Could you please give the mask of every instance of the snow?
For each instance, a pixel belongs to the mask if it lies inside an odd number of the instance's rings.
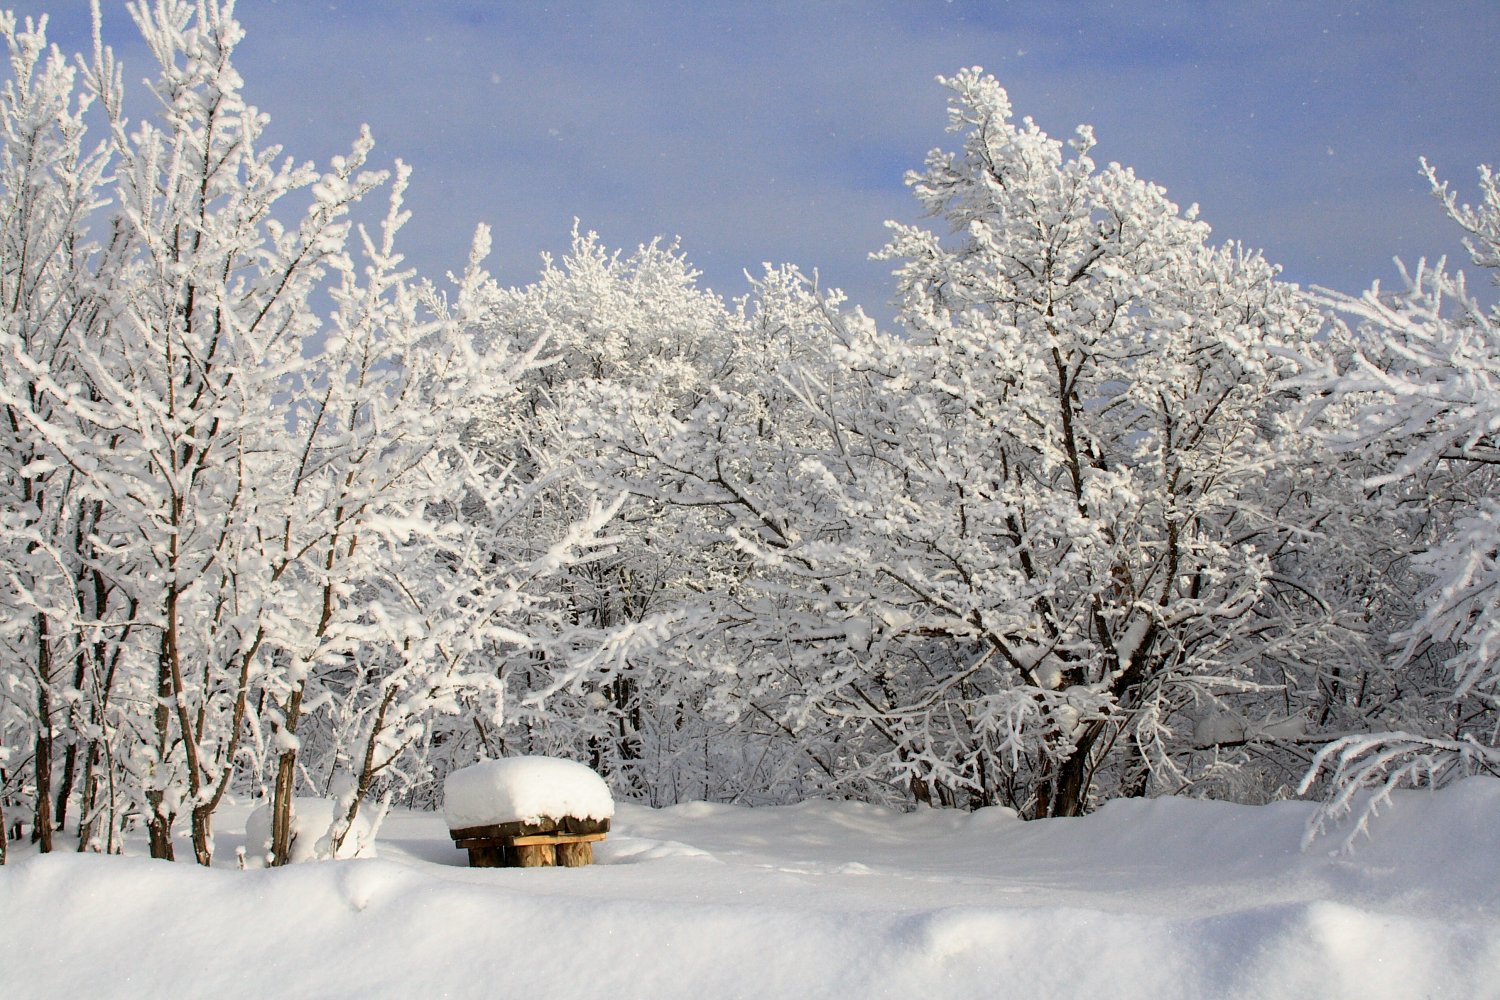
[[[320,848],[320,843],[329,833],[334,821],[337,804],[333,799],[309,797],[295,797],[292,807],[291,861],[296,864],[327,855],[326,845]],[[245,849],[247,866],[262,867],[271,854],[272,834],[272,811],[268,801],[251,811],[245,822]],[[369,841],[371,830],[363,809],[355,819],[338,852],[338,858],[346,859],[377,856],[377,846]]]
[[[444,784],[444,811],[450,830],[514,822],[534,822],[544,818],[573,817],[591,819],[610,819],[614,814],[614,801],[604,780],[588,767],[565,759],[534,756],[523,756],[484,761],[449,773]]]
[[[233,811],[221,812],[220,868],[65,853],[28,857],[0,871],[0,962],[6,998],[109,995],[115,997],[409,996],[566,998],[836,997],[1217,998],[1371,1000],[1434,996],[1500,998],[1500,781],[1475,777],[1436,793],[1399,793],[1352,855],[1298,847],[1312,804],[1289,802],[1256,807],[1184,799],[1120,800],[1085,818],[1022,822],[1005,810],[896,812],[851,802],[813,802],[778,809],[692,804],[657,810],[622,802],[595,866],[577,869],[467,870],[438,814],[393,811],[379,833],[381,858],[236,871]]]

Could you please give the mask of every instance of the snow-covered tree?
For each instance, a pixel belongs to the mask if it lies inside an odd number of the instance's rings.
[[[1308,456],[1289,433],[1295,398],[1277,387],[1291,367],[1282,350],[1307,344],[1322,322],[1313,307],[1256,254],[1207,244],[1208,228],[1122,166],[1096,167],[1087,128],[1067,146],[1012,118],[1006,94],[993,79],[974,69],[950,79],[952,127],[965,137],[960,153],[935,152],[910,182],[926,209],[949,222],[951,235],[898,225],[884,256],[897,262],[903,337],[884,334],[804,285],[794,294],[800,349],[753,387],[722,388],[676,427],[660,425],[631,447],[650,453],[648,493],[734,513],[733,539],[762,566],[739,634],[758,648],[755,689],[780,698],[779,720],[803,732],[820,715],[838,731],[838,781],[897,781],[922,800],[1013,804],[1036,816],[1077,814],[1096,796],[1180,787],[1197,778],[1218,747],[1293,735],[1303,720],[1263,692],[1288,690],[1282,663],[1309,642],[1325,612],[1316,602],[1278,599],[1298,585],[1275,571],[1282,543],[1305,529],[1286,494]]]
[[[1331,295],[1327,301],[1353,326],[1340,330],[1345,347],[1339,366],[1311,366],[1305,381],[1325,393],[1324,434],[1359,463],[1373,496],[1403,513],[1400,531],[1388,541],[1390,564],[1418,584],[1408,614],[1391,618],[1393,653],[1386,671],[1417,696],[1419,710],[1383,720],[1396,725],[1338,740],[1322,751],[1303,785],[1308,789],[1322,773],[1331,777],[1327,819],[1353,809],[1363,788],[1378,790],[1363,808],[1374,808],[1401,783],[1442,782],[1452,776],[1500,767],[1500,551],[1500,307],[1485,304],[1443,261],[1403,272],[1405,287],[1390,294],[1376,285],[1359,298]],[[1500,182],[1489,167],[1480,168],[1480,205],[1465,205],[1425,162],[1424,172],[1449,217],[1467,232],[1466,245],[1477,268],[1500,269]]]
[[[558,262],[546,257],[540,279],[522,289],[491,288],[475,338],[486,349],[545,341],[546,363],[525,377],[517,393],[490,406],[473,428],[473,440],[493,459],[516,463],[541,487],[541,516],[559,524],[583,515],[599,490],[620,494],[619,466],[631,463],[610,426],[615,420],[670,420],[690,411],[735,369],[734,319],[714,293],[697,287],[697,274],[676,247],[654,242],[628,255],[606,249],[595,234],[575,230],[570,251]],[[609,556],[574,567],[558,596],[569,621],[601,638],[616,632],[626,644],[582,674],[551,655],[517,661],[509,667],[509,681],[518,693],[507,729],[490,734],[491,753],[501,746],[586,758],[620,788],[657,803],[713,793],[706,769],[695,764],[710,741],[702,704],[703,658],[710,654],[697,630],[723,543],[713,512],[663,504],[638,495],[623,505],[608,530],[614,548]]]
[[[367,133],[323,172],[260,145],[266,118],[247,104],[231,56],[242,35],[231,4],[162,0],[129,6],[155,60],[157,117],[131,127],[124,117],[117,64],[102,46],[83,65],[81,97],[60,56],[39,70],[40,32],[10,32],[13,74],[4,114],[7,259],[23,265],[5,276],[5,489],[15,532],[6,541],[4,735],[8,786],[14,749],[30,743],[32,811],[47,848],[53,743],[59,733],[105,770],[110,793],[104,848],[133,816],[145,820],[154,856],[172,857],[175,820],[188,814],[196,860],[211,862],[214,813],[231,787],[273,795],[273,861],[288,858],[293,796],[310,779],[342,801],[327,847],[336,852],[366,796],[430,776],[411,756],[436,719],[486,691],[501,711],[494,649],[534,647],[531,613],[558,572],[586,556],[615,508],[604,503],[530,533],[524,553],[503,548],[536,500],[526,471],[473,454],[463,440],[481,405],[538,366],[539,341],[480,360],[466,338],[489,236],[482,231],[453,303],[405,270],[396,247],[407,168],[399,166],[385,216],[373,233],[353,222],[364,200],[390,178],[365,166],[372,144]],[[82,123],[91,108],[106,135],[98,152],[82,151]],[[88,778],[80,834],[86,845],[99,843]],[[108,231],[97,249],[86,240],[90,222]]]
[[[968,70],[952,79],[951,127],[965,136],[961,153],[935,153],[911,183],[926,209],[948,220],[953,236],[898,225],[885,256],[896,260],[908,341],[861,346],[850,367],[893,374],[885,408],[859,428],[861,441],[880,442],[897,429],[895,446],[870,448],[882,459],[880,479],[845,477],[840,502],[852,521],[879,525],[895,542],[870,552],[907,613],[934,621],[954,642],[951,684],[980,682],[966,709],[974,748],[988,748],[1006,782],[1024,773],[1028,809],[1035,815],[1072,815],[1088,805],[1092,785],[1108,782],[1115,792],[1177,786],[1189,776],[1182,749],[1217,740],[1223,719],[1236,720],[1236,732],[1296,727],[1292,713],[1244,718],[1235,698],[1263,683],[1267,657],[1306,634],[1306,624],[1271,599],[1280,584],[1271,558],[1296,524],[1284,524],[1274,509],[1280,468],[1299,459],[1284,418],[1292,401],[1275,388],[1288,367],[1275,352],[1307,342],[1321,322],[1312,308],[1257,255],[1207,244],[1208,228],[1124,167],[1093,163],[1093,133],[1082,127],[1067,148],[1028,120],[1014,124],[1006,94],[992,78]],[[978,753],[962,779],[984,788]]]
[[[662,592],[663,614],[673,625],[645,692],[656,705],[645,717],[657,721],[650,765],[659,771],[652,797],[669,799],[686,793],[745,801],[782,801],[825,790],[855,791],[862,782],[852,758],[840,762],[827,741],[840,742],[825,716],[808,716],[785,680],[801,667],[817,672],[816,660],[833,655],[825,641],[831,631],[818,621],[809,637],[802,587],[764,546],[781,543],[780,528],[811,523],[787,510],[809,511],[821,502],[798,470],[806,448],[823,438],[788,380],[804,364],[827,365],[827,319],[837,300],[826,300],[793,268],[770,268],[733,315],[722,317],[721,346],[704,357],[720,359],[690,396],[661,396],[647,379],[579,384],[570,432],[595,450],[600,480],[619,483],[632,494],[630,510],[650,518],[649,553],[660,565],[673,567],[672,587]]]
[[[76,92],[77,69],[45,44],[45,19],[19,26],[13,14],[2,14],[0,24],[9,56],[10,77],[0,95],[0,260],[0,373],[4,383],[3,428],[0,432],[0,479],[4,513],[3,666],[0,682],[0,811],[22,786],[29,786],[32,835],[50,850],[53,825],[64,820],[81,748],[89,771],[96,745],[89,737],[107,710],[116,636],[99,627],[114,607],[119,589],[100,564],[93,534],[100,508],[81,493],[78,471],[58,462],[42,428],[72,419],[65,414],[67,397],[52,390],[54,385],[86,394],[78,369],[78,348],[97,333],[102,319],[89,270],[99,250],[87,242],[87,219],[99,206],[99,188],[108,157],[85,142],[90,97]],[[90,806],[91,771],[85,778],[85,809]],[[5,824],[0,818],[0,855],[4,848]]]

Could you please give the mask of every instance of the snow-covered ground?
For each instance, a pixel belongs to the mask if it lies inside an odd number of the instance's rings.
[[[235,870],[244,813],[223,814],[217,868],[69,854],[29,857],[0,870],[0,997],[359,997],[650,998],[983,997],[1194,998],[1500,998],[1500,780],[1471,779],[1444,791],[1401,795],[1351,856],[1298,848],[1310,807],[1299,802],[1253,807],[1190,800],[1120,801],[1082,819],[1021,823],[1003,811],[895,813],[866,805],[824,802],[756,809],[698,804],[655,810],[622,803],[595,866],[577,869],[469,870],[437,814],[393,813],[380,832],[378,859],[304,864],[276,870]]]

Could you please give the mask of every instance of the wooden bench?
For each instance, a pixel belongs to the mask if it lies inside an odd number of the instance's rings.
[[[553,866],[576,867],[592,864],[593,858],[593,843],[604,840],[610,826],[610,820],[567,817],[554,819],[544,817],[534,822],[514,822],[451,830],[450,835],[456,847],[468,850],[469,867],[540,867]]]

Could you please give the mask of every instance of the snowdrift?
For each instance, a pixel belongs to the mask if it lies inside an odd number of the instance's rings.
[[[1400,794],[1352,855],[1298,847],[1311,806],[1297,802],[1255,807],[1176,799],[1119,801],[1086,818],[1023,823],[1004,811],[896,813],[861,804],[820,802],[767,810],[695,804],[657,810],[622,804],[593,868],[466,870],[438,815],[393,813],[379,836],[380,859],[314,863],[273,870],[234,871],[235,837],[219,837],[225,868],[65,854],[31,857],[0,871],[0,990],[6,997],[103,996],[323,997],[714,998],[906,997],[1315,998],[1500,997],[1500,780],[1471,779],[1441,792]]]

